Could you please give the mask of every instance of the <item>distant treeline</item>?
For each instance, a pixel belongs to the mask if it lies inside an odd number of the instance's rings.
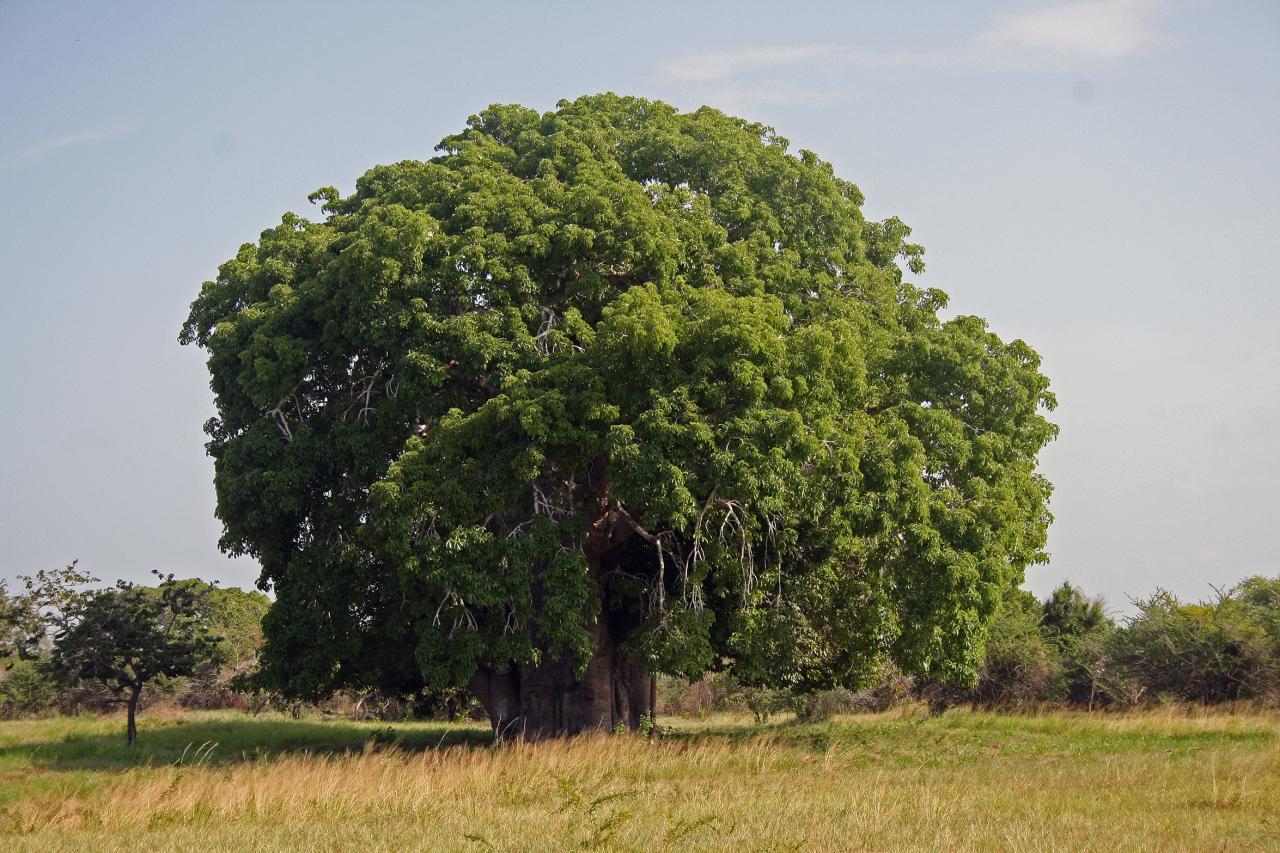
[[[1135,602],[1135,613],[1118,621],[1106,615],[1099,601],[1087,599],[1079,589],[1065,582],[1042,603],[1025,591],[1014,590],[990,632],[978,685],[961,695],[963,699],[992,705],[1058,701],[1084,706],[1113,705],[1130,706],[1146,702],[1182,701],[1207,704],[1239,700],[1277,701],[1280,697],[1280,579],[1254,576],[1204,602],[1184,603],[1164,589]]]
[[[118,669],[131,670],[173,651],[172,642],[180,634],[195,644],[186,648],[180,677],[158,674],[138,682],[144,704],[171,703],[189,707],[220,708],[246,705],[262,637],[262,620],[271,602],[262,592],[220,587],[197,579],[177,580],[162,576],[158,585],[149,587],[118,582],[110,587],[99,587],[97,579],[78,570],[74,562],[65,568],[18,579],[21,587],[12,592],[0,581],[0,716],[113,710],[127,702]]]
[[[904,701],[926,702],[934,712],[958,705],[1013,709],[1053,705],[1095,709],[1166,703],[1212,704],[1237,700],[1280,705],[1280,578],[1252,577],[1204,602],[1185,603],[1164,589],[1135,602],[1135,613],[1117,620],[1106,612],[1101,601],[1065,582],[1043,601],[1023,590],[1011,590],[990,629],[976,684],[960,685],[909,677],[889,668],[862,690],[836,689],[802,694],[744,686],[720,673],[693,684],[665,681],[664,703],[669,711],[688,714],[739,707],[752,711],[760,719],[787,709],[807,720],[822,719],[835,713],[882,710]]]
[[[1241,700],[1280,705],[1280,578],[1252,577],[1204,602],[1185,603],[1164,590],[1135,602],[1135,613],[1116,620],[1099,601],[1066,582],[1043,601],[1022,590],[1012,590],[991,626],[976,684],[959,685],[906,676],[889,667],[860,690],[838,689],[800,694],[740,684],[722,672],[693,683],[663,679],[659,706],[662,712],[692,714],[735,708],[749,710],[762,720],[780,711],[794,711],[801,719],[816,720],[841,712],[883,709],[905,701],[925,702],[935,711],[962,704],[1011,709],[1049,704],[1095,709],[1175,702],[1209,704]],[[262,638],[261,621],[271,603],[265,595],[191,580],[179,582],[198,592],[208,629],[221,648],[205,666],[187,677],[157,678],[147,683],[144,704],[170,703],[186,707],[259,709],[270,706],[300,710],[302,706],[254,689],[253,675]],[[30,629],[32,598],[0,587],[0,716],[109,710],[120,700],[91,679],[68,679],[50,665],[50,643],[23,646],[21,634]],[[365,693],[336,697],[327,710],[360,716],[457,715],[472,710],[475,702],[465,695],[397,697]]]

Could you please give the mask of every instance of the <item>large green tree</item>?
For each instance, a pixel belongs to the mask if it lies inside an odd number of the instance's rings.
[[[470,685],[498,730],[535,736],[636,724],[651,710],[654,673],[691,675],[726,666],[745,682],[809,688],[860,683],[884,661],[942,678],[971,678],[989,617],[1028,564],[1042,558],[1050,486],[1036,471],[1036,455],[1056,431],[1041,413],[1054,405],[1036,353],[1022,341],[1003,342],[977,317],[938,318],[946,295],[905,283],[902,266],[920,273],[923,253],[900,220],[866,221],[860,191],[809,150],[793,154],[774,130],[706,108],[684,114],[663,103],[604,94],[561,103],[553,113],[493,105],[439,145],[437,158],[371,168],[346,198],[331,188],[316,191],[322,222],[290,214],[225,264],[197,297],[179,339],[206,348],[218,414],[208,424],[224,550],[257,558],[277,598],[266,619],[262,677],[295,696],[361,686],[407,691]]]

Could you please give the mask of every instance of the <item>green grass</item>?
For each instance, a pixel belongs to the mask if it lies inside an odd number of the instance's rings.
[[[1164,711],[1120,715],[1065,713],[1015,715],[957,712],[934,718],[907,710],[803,725],[785,721],[762,727],[724,715],[706,721],[664,720],[664,737],[604,736],[493,748],[483,726],[434,723],[389,724],[218,712],[143,716],[138,747],[125,747],[121,718],[82,717],[0,722],[0,848],[9,849],[478,849],[1020,849],[1280,849],[1280,718],[1267,713]]]
[[[369,741],[395,743],[412,750],[464,744],[484,745],[492,742],[488,727],[473,723],[414,722],[402,723],[357,722],[315,716],[296,719],[280,714],[247,715],[236,712],[190,712],[179,714],[140,716],[138,746],[126,746],[122,716],[78,716],[0,722],[0,772],[7,773],[27,766],[55,770],[107,771],[192,760],[198,746],[215,745],[203,761],[216,764],[252,760],[297,751],[326,753],[363,749]],[[9,789],[0,787],[0,799]]]

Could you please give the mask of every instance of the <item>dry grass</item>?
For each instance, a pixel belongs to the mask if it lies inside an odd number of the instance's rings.
[[[1033,849],[1280,849],[1280,725],[1274,716],[1252,713],[1194,714],[1164,712],[1118,716],[950,714],[933,720],[895,714],[845,718],[826,725],[753,728],[729,719],[682,726],[663,740],[603,736],[551,743],[415,748],[414,727],[402,727],[406,746],[370,746],[354,751],[219,756],[220,747],[193,747],[177,761],[100,771],[75,747],[75,724],[50,722],[48,732],[64,735],[23,764],[13,756],[40,744],[38,724],[15,735],[0,724],[3,778],[12,795],[0,808],[0,846],[16,849],[451,849],[560,850],[572,848],[637,849]],[[171,721],[172,735],[210,718]]]

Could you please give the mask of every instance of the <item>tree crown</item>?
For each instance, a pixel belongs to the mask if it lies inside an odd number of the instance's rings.
[[[208,424],[225,550],[257,557],[278,598],[267,617],[266,680],[303,695],[349,684],[407,688],[461,684],[478,668],[569,654],[590,657],[592,623],[625,624],[625,646],[653,670],[687,675],[727,665],[749,682],[816,686],[857,682],[890,658],[908,670],[971,678],[987,621],[1026,565],[1043,558],[1050,485],[1035,471],[1037,453],[1056,432],[1041,412],[1055,405],[1035,352],[1022,341],[1003,342],[978,317],[939,318],[946,294],[905,283],[901,266],[920,273],[923,253],[901,220],[866,221],[860,191],[809,150],[796,153],[772,129],[706,108],[684,114],[663,103],[603,94],[563,103],[547,114],[515,106],[491,106],[439,145],[439,157],[371,168],[346,198],[330,187],[317,191],[321,222],[289,214],[225,264],[197,297],[179,339],[206,348],[218,414]]]
[[[186,676],[219,659],[221,638],[211,634],[208,611],[200,590],[188,582],[177,581],[169,574],[153,589],[120,581],[113,587],[91,591],[54,617],[53,647],[49,663],[52,672],[68,680],[97,681],[117,693],[137,688],[157,676]]]

